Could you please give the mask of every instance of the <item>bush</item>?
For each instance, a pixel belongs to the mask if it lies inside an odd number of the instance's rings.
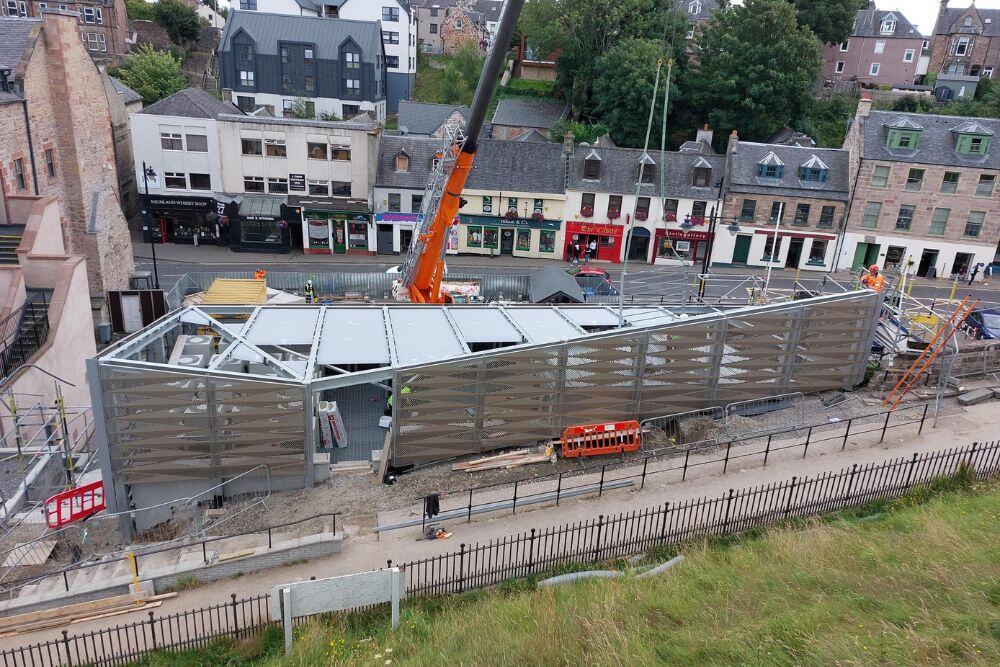
[[[537,80],[515,79],[511,79],[503,90],[504,93],[545,98],[550,98],[558,96],[554,82]]]
[[[151,21],[155,20],[154,5],[141,0],[125,0],[126,13],[128,18],[134,20],[147,20]]]
[[[186,87],[187,81],[181,70],[181,61],[169,53],[157,52],[148,45],[143,45],[126,57],[121,68],[114,71],[113,75],[142,96],[144,105],[149,105]]]
[[[201,29],[201,21],[196,11],[179,0],[160,0],[152,6],[156,22],[165,29],[170,37],[175,43],[190,42],[196,41],[199,37]]]
[[[568,119],[564,119],[559,121],[552,126],[550,133],[551,138],[555,141],[561,142],[567,131],[572,132],[576,142],[584,142],[592,144],[599,138],[608,133],[608,127],[602,123],[585,123]]]

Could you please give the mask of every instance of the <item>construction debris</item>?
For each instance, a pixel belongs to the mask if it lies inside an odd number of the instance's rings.
[[[366,461],[345,461],[330,466],[330,475],[341,474],[370,474],[372,471],[372,464]]]
[[[992,389],[986,388],[982,388],[973,390],[961,395],[957,399],[959,405],[966,406],[974,405],[983,402],[992,398],[994,394]]]
[[[499,468],[513,468],[536,463],[555,463],[557,459],[553,445],[550,444],[540,448],[526,448],[498,455],[484,457],[470,461],[456,463],[451,466],[453,471],[475,472]]]
[[[163,600],[176,597],[178,593],[172,592],[139,599],[131,594],[121,595],[49,609],[21,614],[0,619],[0,638],[46,629],[139,611],[143,611],[160,606]]]

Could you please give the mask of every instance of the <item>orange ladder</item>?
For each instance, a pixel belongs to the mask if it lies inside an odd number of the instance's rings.
[[[883,401],[883,405],[890,405],[889,411],[893,411],[912,387],[916,384],[947,344],[952,337],[979,302],[978,300],[970,302],[971,296],[967,296],[955,309],[944,324],[939,329],[931,341],[914,362]]]

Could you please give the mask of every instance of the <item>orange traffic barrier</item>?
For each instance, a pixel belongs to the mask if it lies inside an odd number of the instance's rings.
[[[641,427],[637,420],[619,422],[587,425],[571,426],[565,430],[561,440],[562,446],[562,455],[566,458],[638,451],[641,443]]]
[[[58,493],[47,499],[44,504],[47,527],[57,528],[71,522],[79,520],[106,509],[103,485],[103,481],[97,481],[86,485]]]

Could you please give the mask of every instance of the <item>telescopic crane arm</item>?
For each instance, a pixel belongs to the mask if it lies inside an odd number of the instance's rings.
[[[507,0],[492,46],[487,56],[474,96],[465,128],[465,141],[448,147],[455,153],[455,160],[436,209],[431,205],[426,211],[433,215],[433,220],[413,243],[419,244],[420,251],[412,268],[403,277],[412,302],[423,303],[445,303],[449,296],[441,292],[441,282],[444,270],[444,257],[449,229],[462,204],[461,196],[475,157],[478,139],[484,123],[485,115],[492,99],[501,70],[525,0]]]

